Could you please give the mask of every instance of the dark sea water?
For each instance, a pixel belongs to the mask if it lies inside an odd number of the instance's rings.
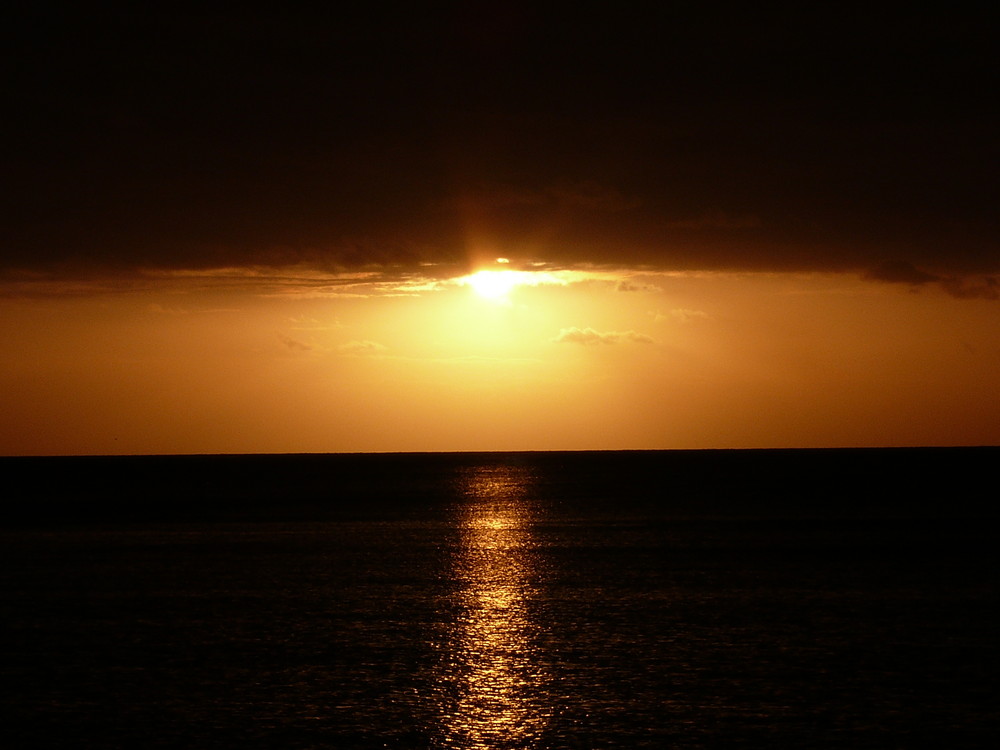
[[[6,482],[0,550],[3,741],[4,747],[533,748],[994,748],[1000,736],[997,605],[997,449],[343,455],[0,459]]]

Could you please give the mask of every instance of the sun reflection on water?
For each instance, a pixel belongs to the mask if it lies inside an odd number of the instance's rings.
[[[453,683],[454,701],[443,718],[443,747],[470,748],[534,748],[547,721],[547,710],[532,696],[538,696],[545,678],[534,641],[538,629],[529,612],[537,566],[529,528],[530,514],[525,495],[528,477],[510,466],[479,470],[469,478],[465,490],[467,501],[461,511],[462,543],[455,562],[455,574],[460,587],[461,615],[450,640],[445,679]]]

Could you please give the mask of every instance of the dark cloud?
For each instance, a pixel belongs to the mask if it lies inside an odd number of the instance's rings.
[[[1000,282],[994,277],[987,277],[969,279],[961,278],[949,278],[940,280],[941,286],[950,295],[959,299],[974,299],[995,300],[1000,299]]]
[[[866,276],[872,280],[893,283],[903,283],[917,286],[942,280],[939,277],[919,269],[907,261],[895,260],[897,261],[887,261],[867,272]]]
[[[226,10],[151,10],[138,6],[25,7],[12,13],[4,33],[12,64],[3,147],[6,191],[0,233],[3,269],[63,271],[305,264],[326,268],[416,267],[427,261],[461,262],[477,242],[555,263],[639,263],[675,268],[863,270],[885,257],[902,257],[942,278],[1000,271],[996,209],[997,119],[990,94],[998,82],[990,23],[966,9],[901,6],[890,11],[803,8],[779,14],[684,4],[665,9],[586,10],[580,5],[474,2],[390,13],[373,9],[304,11],[248,6]]]
[[[926,272],[905,261],[890,261],[868,271],[864,276],[875,281],[906,284],[915,287],[931,284],[936,284],[950,296],[960,299],[980,299],[993,300],[1000,299],[1000,283],[995,277],[983,275],[969,276],[940,276]]]

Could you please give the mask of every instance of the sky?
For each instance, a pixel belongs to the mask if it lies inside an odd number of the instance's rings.
[[[805,447],[1000,444],[1000,254],[997,212],[997,67],[990,18],[972,4],[745,5],[701,3],[578,5],[511,1],[313,9],[248,4],[189,8],[107,3],[71,8],[25,4],[5,12],[4,198],[0,223],[0,455]]]

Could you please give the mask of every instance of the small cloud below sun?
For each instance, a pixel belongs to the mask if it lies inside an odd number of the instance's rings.
[[[624,331],[613,331],[601,332],[589,327],[585,328],[570,327],[562,329],[558,335],[552,340],[556,343],[572,343],[586,346],[604,344],[615,344],[624,342],[643,343],[655,343],[650,336],[632,330]]]
[[[369,340],[353,340],[338,347],[338,351],[344,354],[355,355],[370,355],[383,353],[389,349],[386,346],[377,342]]]

